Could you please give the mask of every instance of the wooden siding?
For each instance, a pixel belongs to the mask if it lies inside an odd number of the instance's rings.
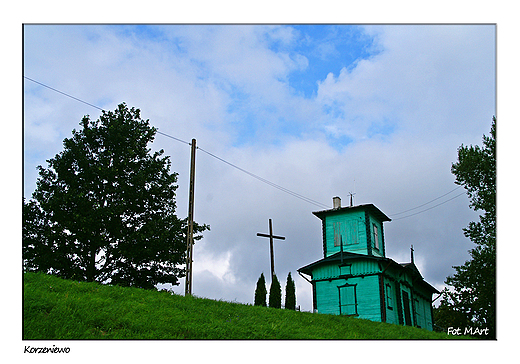
[[[363,215],[363,211],[358,211],[347,215],[333,215],[325,217],[324,233],[327,249],[326,247],[327,253],[325,257],[329,256],[340,251],[341,249],[339,242],[343,242],[343,251],[362,254],[366,254],[366,238],[365,225],[362,219]]]
[[[381,223],[381,230],[382,248],[382,256],[385,257],[386,257],[386,247],[384,233],[384,225],[385,224]]]
[[[397,324],[406,324],[405,305],[403,292],[407,293],[409,300],[409,305],[411,325],[433,330],[431,311],[431,293],[425,288],[419,285],[413,285],[413,281],[411,275],[400,270],[396,270],[390,269],[384,273],[385,299],[391,301],[390,305],[386,304],[386,322]]]
[[[386,307],[386,323],[399,324],[398,306],[397,303],[396,288],[395,281],[388,278],[384,277],[384,283]]]
[[[347,262],[342,266],[338,264],[333,264],[323,265],[318,267],[314,269],[312,274],[313,280],[333,279],[337,278],[341,275],[354,275],[352,276],[365,275],[378,273],[381,271],[379,266],[376,261],[368,260],[359,260],[355,261],[351,261]]]
[[[414,313],[416,325],[417,327],[424,328],[429,330],[433,330],[433,325],[431,313],[432,312],[431,308],[431,304],[430,300],[426,300],[418,295],[414,295]]]
[[[317,306],[316,308],[318,313],[333,314],[340,315],[340,287],[348,285],[355,286],[355,295],[357,300],[356,305],[357,317],[367,319],[374,321],[381,321],[381,317],[379,293],[379,284],[378,276],[357,277],[346,279],[326,280],[316,282],[316,300]]]
[[[363,211],[355,211],[348,214],[332,214],[324,218],[323,227],[324,231],[323,233],[326,247],[325,252],[325,257],[329,256],[340,251],[341,249],[339,241],[343,242],[343,251],[362,254],[366,254],[366,235]]]
[[[400,266],[391,260],[384,262],[374,257],[386,257],[386,252],[383,222],[390,219],[371,204],[352,208],[335,209],[315,213],[322,221],[323,254],[325,258],[340,252],[360,254],[373,257],[367,259],[345,256],[344,260],[335,261],[319,262],[309,268],[312,282],[313,298],[313,309],[319,313],[340,315],[345,314],[376,321],[382,321],[394,324],[418,326],[433,331],[431,302],[432,288],[428,285],[407,267]]]
[[[380,282],[381,266],[375,261],[369,259],[365,260],[346,261],[343,265],[337,264],[323,265],[315,268],[312,275],[313,285],[313,307],[318,313],[335,314],[351,314],[353,309],[350,303],[343,301],[343,310],[339,309],[342,301],[341,292],[343,292],[343,300],[347,296],[351,296],[355,290],[356,303],[355,312],[357,317],[369,319],[375,321],[384,321],[388,323],[405,325],[406,324],[432,330],[431,299],[431,293],[426,288],[419,285],[413,286],[411,274],[401,269],[390,268],[383,273],[383,277]],[[355,286],[355,288],[349,288],[341,291],[341,286]]]
[[[346,280],[335,280],[333,281],[321,281],[315,282],[316,300],[316,310],[318,313],[339,315],[338,294],[338,286],[346,284]]]
[[[343,242],[343,251],[361,254],[374,255],[384,257],[385,253],[383,223],[367,212],[363,211],[354,211],[347,214],[332,214],[324,217],[322,226],[324,249],[324,258],[341,251],[340,242]],[[374,232],[374,224],[377,229],[378,249],[376,246]]]
[[[410,290],[407,286],[401,285],[401,308],[404,321],[404,325],[415,326],[415,323],[413,319],[413,311],[411,294]]]
[[[379,256],[384,258],[384,245],[383,224],[377,219],[372,215],[367,212],[367,216],[368,216],[367,220],[369,227],[370,235],[371,233],[370,240],[370,251],[371,255]],[[376,227],[378,232],[377,237],[377,248],[376,245],[374,233],[374,224]]]

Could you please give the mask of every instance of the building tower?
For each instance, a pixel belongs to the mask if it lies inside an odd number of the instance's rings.
[[[298,273],[310,276],[313,295],[313,308],[315,312],[340,315],[348,315],[383,322],[420,327],[433,331],[432,293],[440,293],[423,279],[413,260],[409,263],[400,264],[386,257],[383,223],[391,221],[385,214],[372,204],[342,207],[340,197],[334,197],[332,209],[312,213],[322,220],[323,246],[323,258],[315,262],[298,269]]]

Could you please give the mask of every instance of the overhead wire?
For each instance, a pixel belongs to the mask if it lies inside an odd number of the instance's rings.
[[[214,158],[248,175],[270,186],[288,194],[318,207],[328,209],[328,205],[319,202],[311,199],[293,191],[283,187],[257,175],[219,157],[202,148],[198,147],[196,148]],[[106,111],[104,109],[73,96],[35,80],[24,75],[23,77],[28,80],[65,96],[87,105],[102,111]],[[413,214],[397,218],[392,218],[393,221],[411,217],[430,210],[448,202],[464,194],[466,192],[462,192],[454,197],[431,207]],[[416,207],[391,215],[392,216],[400,215],[417,209],[437,200],[453,192],[462,186],[459,186],[454,189],[430,201]],[[187,145],[192,145],[189,142],[160,131],[157,128],[157,133],[164,136]]]
[[[304,201],[322,208],[329,208],[329,206],[309,198],[290,190],[283,187],[263,178],[244,169],[217,156],[199,147],[196,148],[201,151],[226,164],[254,178],[284,192]]]
[[[407,212],[412,211],[429,204],[455,191],[461,187],[462,186],[457,186],[457,187],[446,193],[438,197],[423,204],[407,210],[397,213],[391,214],[391,216],[394,216],[403,214]]]
[[[434,208],[444,204],[455,199],[456,198],[466,193],[467,192],[463,192],[449,199],[438,204],[421,211],[415,213],[410,215],[404,216],[399,218],[393,219],[391,220],[394,221],[399,220],[414,216],[430,210]]]
[[[71,95],[51,87],[47,85],[30,78],[26,76],[23,76],[24,78],[42,86],[56,92],[68,97],[85,104],[102,111],[106,111],[101,108],[97,106],[82,100]]]
[[[268,180],[248,171],[209,152],[202,148],[196,147],[201,151],[218,160],[250,176],[281,191],[286,193],[311,204],[313,204],[322,208],[328,208],[328,205],[319,202],[306,197],[293,191],[276,184]],[[24,78],[56,92],[92,107],[102,111],[106,111],[105,110],[97,106],[82,100],[71,95],[51,87],[28,77],[24,76]],[[181,139],[160,131],[157,128],[157,134],[159,134],[177,141],[191,146],[191,143]]]
[[[189,145],[191,145],[192,144],[188,142],[181,139],[177,138],[165,133],[161,132],[158,130],[157,129],[156,133],[167,137],[182,143]]]

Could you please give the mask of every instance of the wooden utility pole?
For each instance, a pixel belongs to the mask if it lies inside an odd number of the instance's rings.
[[[194,195],[195,171],[196,140],[192,139],[191,148],[191,156],[190,179],[189,195],[188,218],[187,247],[186,260],[186,273],[185,292],[185,296],[192,294],[192,283],[193,243],[193,227]]]
[[[271,269],[271,282],[273,282],[274,272],[274,254],[273,239],[276,239],[285,240],[285,237],[277,236],[273,235],[272,230],[272,221],[273,220],[269,219],[269,234],[257,233],[257,236],[264,237],[268,237],[270,240],[270,249]]]

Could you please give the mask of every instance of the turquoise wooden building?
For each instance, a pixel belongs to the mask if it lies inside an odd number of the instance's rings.
[[[340,199],[336,196],[333,200],[333,209],[312,213],[322,220],[323,244],[324,258],[298,269],[299,273],[310,277],[312,287],[314,311],[320,313],[353,316],[370,320],[417,327],[433,330],[432,294],[440,292],[424,280],[413,261],[413,249],[411,253],[411,262],[400,264],[386,257],[383,223],[391,220],[373,204],[346,207],[342,208]]]

